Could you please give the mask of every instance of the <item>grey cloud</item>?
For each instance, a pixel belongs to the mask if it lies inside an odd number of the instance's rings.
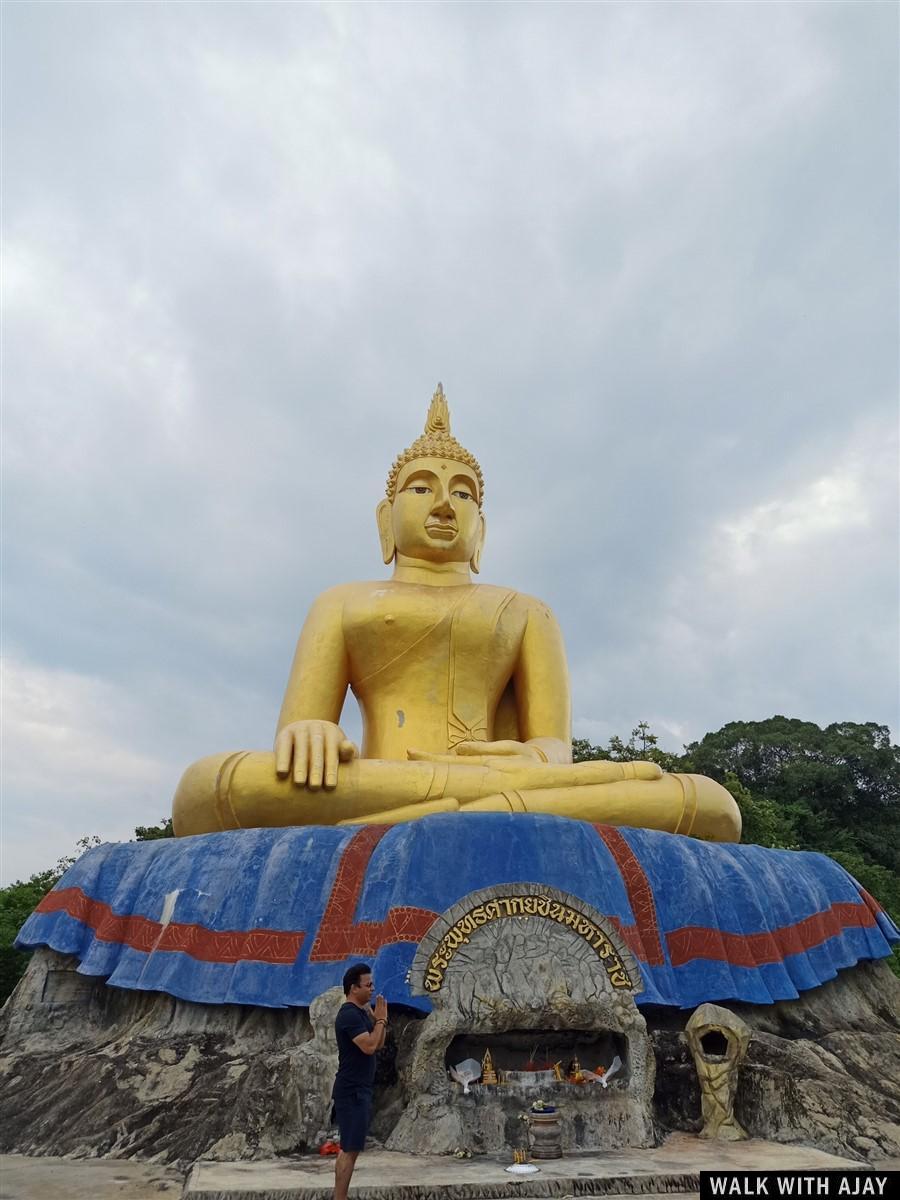
[[[417,435],[434,382],[444,380],[457,432],[486,468],[489,538],[483,576],[543,596],[558,612],[571,653],[577,728],[603,736],[650,717],[674,746],[734,718],[764,717],[778,707],[803,718],[897,720],[896,393],[897,10],[888,5],[80,5],[6,6],[4,98],[6,640],[42,696],[73,693],[65,720],[102,758],[118,745],[116,773],[78,763],[64,831],[123,833],[109,803],[112,776],[131,822],[164,812],[180,766],[200,752],[269,741],[295,636],[312,597],[334,581],[382,575],[372,514],[393,456]],[[751,534],[762,549],[749,576],[721,548],[767,504],[787,519],[820,480],[849,474],[864,522],[822,527],[786,551],[772,522]],[[7,793],[8,823],[49,820],[59,778],[21,767]],[[23,835],[12,875],[43,866],[49,840]],[[107,726],[99,708],[77,717],[83,689],[105,696],[102,714],[133,703],[133,721]]]

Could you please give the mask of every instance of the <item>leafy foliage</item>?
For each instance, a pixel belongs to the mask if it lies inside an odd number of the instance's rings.
[[[616,734],[611,737],[607,747],[595,746],[583,739],[573,739],[573,762],[604,760],[618,762],[641,760],[655,761],[664,771],[680,771],[680,757],[662,750],[658,747],[658,738],[650,729],[648,723],[640,722],[632,731],[627,743]]]
[[[158,825],[152,826],[138,826],[135,830],[135,841],[155,840],[174,837],[172,818],[162,818]]]
[[[900,868],[900,747],[891,745],[888,728],[874,724],[836,723],[823,729],[811,723],[777,716],[761,722],[731,723],[685,748],[684,769],[711,776],[728,786],[728,776],[738,781],[756,802],[769,801],[768,811],[776,816],[778,833],[786,835],[796,848],[820,850],[836,857],[838,853],[855,855],[865,862],[883,867],[895,876]],[[764,845],[778,844],[765,839]]]

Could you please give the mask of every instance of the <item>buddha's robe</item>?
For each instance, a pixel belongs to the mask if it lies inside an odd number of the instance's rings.
[[[570,722],[568,680],[562,639],[553,614],[540,602],[511,590],[485,585],[433,587],[391,581],[333,588],[316,602],[327,620],[320,620],[315,606],[300,641],[280,724],[299,719],[338,720],[348,684],[359,702],[364,724],[362,757],[339,767],[337,787],[316,789],[277,777],[271,752],[238,752],[205,758],[188,769],[176,793],[174,820],[178,835],[244,827],[408,820],[437,810],[540,811],[612,823],[641,825],[724,840],[736,840],[741,825],[733,799],[717,784],[698,776],[662,776],[653,764],[531,762],[499,756],[487,763],[408,761],[408,750],[444,756],[462,742],[546,738],[568,745]],[[317,693],[318,655],[343,661],[343,676]]]

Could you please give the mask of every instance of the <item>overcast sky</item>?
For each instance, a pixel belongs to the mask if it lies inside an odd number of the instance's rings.
[[[383,577],[373,513],[393,457],[419,434],[435,382],[443,380],[456,433],[485,469],[488,537],[481,578],[539,595],[558,613],[570,653],[575,735],[601,741],[646,719],[671,750],[731,721],[773,716],[898,724],[897,7],[893,4],[422,4],[14,3],[3,3],[4,881],[50,866],[85,833],[116,840],[167,814],[178,775],[191,759],[220,750],[270,746],[295,639],[313,597],[335,582]]]

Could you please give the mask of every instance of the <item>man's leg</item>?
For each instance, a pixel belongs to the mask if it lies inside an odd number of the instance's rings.
[[[356,1160],[358,1156],[364,1149],[371,1112],[371,1096],[367,1089],[358,1089],[355,1095],[335,1101],[335,1111],[340,1137],[341,1150],[335,1163],[335,1200],[347,1200],[348,1191]]]
[[[347,1151],[341,1150],[335,1161],[335,1181],[334,1196],[335,1200],[347,1200],[349,1186],[359,1151]]]

